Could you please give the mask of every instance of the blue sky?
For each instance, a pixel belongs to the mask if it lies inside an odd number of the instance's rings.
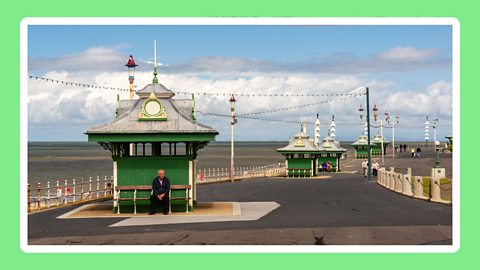
[[[438,133],[443,136],[451,133],[451,108],[447,106],[451,99],[451,72],[452,44],[450,26],[29,26],[29,73],[61,79],[122,87],[127,88],[128,84],[121,78],[125,73],[123,65],[132,53],[139,64],[137,83],[140,88],[151,80],[152,40],[157,39],[157,61],[165,65],[159,68],[160,76],[167,87],[200,87],[207,92],[218,85],[239,89],[238,82],[246,79],[251,86],[275,88],[275,81],[282,80],[279,88],[318,90],[320,86],[336,91],[343,87],[351,90],[368,84],[372,90],[372,102],[384,105],[390,111],[399,113],[405,124],[412,124],[411,128],[399,129],[397,139],[423,138],[423,129],[413,128],[414,124],[422,125],[426,115],[439,118],[446,128]],[[87,127],[108,121],[113,115],[107,110],[98,112],[106,115],[88,115],[95,110],[92,100],[97,94],[78,89],[64,89],[43,83],[33,83],[29,88],[29,140],[85,140],[83,133]],[[351,122],[358,117],[355,110],[341,110],[342,105],[291,112],[285,115],[266,115],[270,118],[298,119],[300,114],[313,116],[317,111],[324,115],[322,122],[328,122],[326,115],[336,113],[338,121]],[[294,125],[279,125],[264,133],[240,132],[239,137],[245,140],[285,140],[299,129]],[[305,104],[312,100],[283,100],[270,102],[247,100],[243,106],[239,102],[239,109],[261,109],[265,107],[287,107],[291,104]],[[224,125],[225,120],[205,118],[201,121],[212,125],[220,131],[219,140],[228,139],[228,130]],[[345,127],[336,132],[339,139],[354,139],[362,131],[356,126]],[[74,99],[78,113],[77,121],[69,121],[64,115],[71,115],[72,106],[60,106],[68,99]],[[252,121],[238,124],[241,130],[257,130],[266,123]],[[205,100],[201,109],[216,112],[224,112],[217,107],[219,100]],[[101,97],[114,111],[115,94],[109,93]],[[431,100],[441,102],[448,112],[439,111]],[[62,127],[63,132],[52,132],[52,127]],[[41,110],[47,103],[52,103],[50,109]],[[413,105],[404,104],[409,96]],[[358,101],[352,107],[362,103]]]

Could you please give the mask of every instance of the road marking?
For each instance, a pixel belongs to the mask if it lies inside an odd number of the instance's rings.
[[[145,226],[171,224],[192,223],[215,222],[238,221],[248,221],[257,220],[261,218],[281,206],[276,202],[271,202],[239,202],[240,214],[238,215],[226,215],[194,216],[167,216],[159,215],[152,217],[132,217],[113,224],[108,227],[140,226]]]

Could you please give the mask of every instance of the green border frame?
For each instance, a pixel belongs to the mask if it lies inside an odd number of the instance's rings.
[[[4,144],[4,152],[10,156],[2,162],[6,169],[4,177],[4,202],[18,202],[20,197],[19,188],[19,146],[20,142],[19,121],[19,87],[20,76],[19,69],[19,28],[21,20],[26,17],[36,17],[139,16],[153,17],[158,16],[241,16],[350,17],[388,16],[395,17],[455,17],[460,21],[461,33],[461,110],[462,118],[459,124],[464,123],[461,129],[463,145],[472,146],[477,139],[476,114],[477,102],[479,95],[475,81],[479,60],[480,39],[478,32],[480,21],[478,14],[480,7],[478,1],[440,1],[436,0],[420,1],[405,0],[401,1],[386,1],[382,0],[370,1],[307,1],[301,0],[284,3],[273,0],[260,1],[256,0],[230,1],[151,1],[123,3],[116,1],[41,1],[23,0],[4,3],[1,22],[4,41],[2,45],[4,68],[7,74],[4,79],[4,102],[1,107],[2,115],[10,115],[4,119],[4,125],[9,127],[9,132],[2,133]],[[461,213],[461,248],[457,253],[451,254],[256,254],[101,254],[25,254],[20,248],[19,204],[13,203],[3,208],[4,220],[2,234],[2,257],[5,265],[14,265],[21,269],[51,269],[53,265],[75,269],[95,268],[136,269],[142,264],[146,267],[153,267],[156,263],[163,268],[178,268],[179,264],[197,269],[243,269],[247,268],[262,269],[322,268],[343,269],[403,269],[407,268],[440,269],[469,268],[478,263],[478,245],[480,237],[477,230],[480,224],[480,217],[478,209],[478,193],[480,189],[480,183],[473,168],[477,167],[474,147],[461,147],[462,154]]]

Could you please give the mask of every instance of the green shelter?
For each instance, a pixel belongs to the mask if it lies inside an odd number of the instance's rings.
[[[326,136],[317,147],[319,149],[320,153],[317,159],[317,170],[322,172],[322,166],[321,168],[322,163],[326,163],[330,162],[332,165],[332,171],[337,172],[341,170],[340,161],[342,156],[347,150],[341,147],[339,142],[335,141],[331,135]]]
[[[190,198],[189,208],[193,208],[196,198],[196,181],[195,172],[197,151],[207,145],[210,141],[214,141],[218,132],[211,127],[198,123],[194,116],[194,99],[173,99],[175,94],[163,85],[158,83],[155,71],[153,83],[136,92],[139,99],[119,100],[117,106],[117,117],[110,122],[102,125],[89,128],[86,132],[89,141],[97,142],[105,149],[111,151],[113,162],[113,168],[114,186],[126,186],[151,185],[153,178],[157,176],[157,171],[161,169],[165,170],[165,174],[170,180],[172,185],[191,185]],[[132,212],[133,201],[121,201],[121,212]],[[172,211],[185,211],[185,202],[172,201]],[[149,200],[137,201],[137,211],[147,211],[149,204]],[[133,197],[133,191],[121,191],[121,198]],[[150,197],[150,191],[138,191],[136,197]],[[181,190],[172,192],[172,196],[176,196],[173,192],[186,192]],[[117,206],[114,199],[114,212]]]
[[[381,156],[382,154],[382,138],[383,140],[383,147],[384,155],[386,155],[386,150],[388,146],[390,143],[389,141],[385,140],[386,139],[379,134],[376,134],[372,140],[372,155],[375,156]]]
[[[313,141],[311,141],[309,136],[306,132],[305,124],[302,124],[301,131],[298,133],[290,140],[288,145],[282,148],[276,150],[286,157],[286,161],[287,177],[309,177],[316,175],[317,162],[316,164],[317,159],[320,155],[319,148],[315,147]]]
[[[355,149],[355,157],[358,159],[366,159],[368,156],[368,142],[367,135],[360,135],[355,142],[351,144]],[[382,154],[382,137],[378,134],[374,136],[374,138],[370,141],[371,147],[371,155],[374,156],[381,156]],[[391,143],[383,138],[383,149],[385,155],[386,153],[386,148]]]
[[[351,144],[355,149],[355,158],[359,159],[363,159],[368,157],[368,140],[367,135],[360,135],[355,142]],[[371,145],[373,145],[372,142]]]
[[[330,162],[332,165],[332,171],[335,172],[340,171],[340,159],[347,149],[340,147],[340,143],[335,140],[335,128],[334,117],[332,117],[332,121],[327,135],[321,142],[317,141],[320,136],[320,124],[317,113],[317,118],[314,129],[315,133],[314,140],[310,140],[310,138],[306,131],[305,124],[302,124],[301,131],[294,136],[285,147],[276,150],[286,157],[287,177],[306,177],[317,176],[322,169],[321,164]]]

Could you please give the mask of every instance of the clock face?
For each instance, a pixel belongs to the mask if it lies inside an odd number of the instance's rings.
[[[297,139],[295,143],[295,146],[302,147],[300,146],[304,146],[304,143],[302,139]]]
[[[146,103],[144,109],[147,114],[152,116],[160,114],[161,110],[161,107],[159,103],[155,101],[150,101]]]

